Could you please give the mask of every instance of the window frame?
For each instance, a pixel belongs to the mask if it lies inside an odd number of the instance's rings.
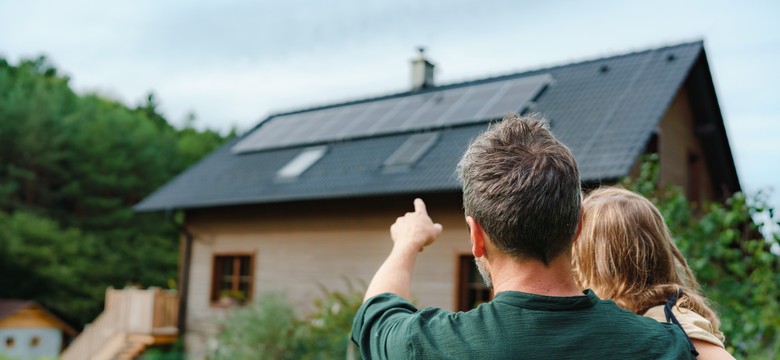
[[[492,300],[494,296],[492,289],[488,288],[487,286],[479,287],[475,284],[468,281],[471,275],[470,271],[476,273],[477,277],[482,278],[475,265],[473,255],[469,252],[456,252],[454,264],[454,280],[455,284],[454,291],[454,299],[455,311],[468,311],[474,308],[467,304],[469,297],[467,291],[487,291],[488,295],[484,302],[488,302]],[[475,299],[480,296],[475,295]],[[464,274],[464,269],[467,272]]]
[[[256,263],[255,262],[255,252],[249,251],[235,251],[231,252],[214,252],[211,256],[211,276],[209,292],[209,303],[215,307],[229,307],[235,305],[244,305],[248,303],[253,299]],[[227,304],[222,302],[220,291],[222,280],[217,268],[217,257],[232,257],[234,269],[232,290],[237,290],[240,285],[240,271],[235,271],[238,266],[240,270],[240,258],[244,257],[248,257],[249,263],[249,275],[248,288],[244,300],[235,304]]]
[[[702,184],[701,183],[702,173],[701,169],[702,163],[702,157],[696,152],[689,149],[687,152],[687,173],[686,195],[689,201],[699,204],[702,202],[701,189]]]

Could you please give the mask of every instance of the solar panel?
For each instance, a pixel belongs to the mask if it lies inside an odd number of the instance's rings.
[[[317,144],[348,139],[438,128],[492,120],[513,112],[520,112],[553,80],[549,74],[538,75],[490,82],[388,98],[355,104],[349,104],[322,109],[274,116],[255,129],[231,149],[233,153],[240,153],[286,147]]]
[[[344,128],[337,132],[335,137],[339,139],[344,139],[357,137],[362,134],[368,131],[368,128],[381,121],[381,115],[391,112],[398,102],[388,101],[377,101],[364,104],[360,104],[356,106],[362,105],[367,107],[359,115]]]
[[[339,107],[337,108],[332,108],[322,112],[321,116],[316,119],[318,120],[307,127],[300,137],[301,141],[305,143],[317,141],[320,133],[334,134],[338,128],[346,126],[354,116],[355,107]]]
[[[397,126],[392,122],[398,118],[398,114],[402,112],[402,116],[407,115],[409,110],[419,106],[419,98],[417,97],[408,96],[394,101],[389,101],[395,104],[389,109],[389,111],[383,114],[379,113],[375,114],[378,120],[366,128],[365,135],[369,135],[377,133],[385,128],[390,129]]]
[[[407,125],[415,125],[421,127],[434,127],[442,124],[437,122],[446,114],[448,115],[458,109],[458,105],[469,92],[472,87],[462,88],[445,93],[438,93],[436,98],[434,98],[429,107],[425,108],[419,116]]]

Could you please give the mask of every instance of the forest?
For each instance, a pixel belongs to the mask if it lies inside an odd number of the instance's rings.
[[[94,93],[79,94],[73,90],[68,77],[60,74],[47,58],[41,57],[20,61],[15,65],[0,57],[0,275],[0,298],[35,300],[78,329],[91,321],[102,311],[105,289],[110,286],[117,288],[129,286],[176,288],[179,213],[134,213],[132,206],[199,159],[213,150],[234,134],[223,135],[215,131],[194,129],[194,115],[183,128],[176,128],[160,113],[158,101],[151,92],[143,103],[130,106]]]

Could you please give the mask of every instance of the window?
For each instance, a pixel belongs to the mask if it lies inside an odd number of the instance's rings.
[[[492,300],[492,292],[486,285],[478,271],[472,255],[460,255],[458,258],[458,273],[457,296],[457,311],[468,311],[478,306],[480,304]]]
[[[316,147],[306,148],[277,172],[277,180],[293,180],[297,178],[324,156],[327,150],[327,146],[318,146]]]
[[[659,130],[656,130],[651,136],[649,140],[647,142],[644,153],[647,154],[657,154],[659,151]]]
[[[699,156],[689,150],[688,157],[688,168],[687,191],[687,196],[690,201],[697,203],[701,201],[701,186],[700,182],[701,174]]]
[[[221,305],[233,305],[244,304],[251,300],[254,268],[253,260],[253,255],[243,254],[237,255],[215,255],[213,261],[211,302]]]
[[[435,144],[440,134],[435,133],[425,133],[412,135],[392,154],[383,162],[384,171],[389,173],[407,171]]]
[[[37,336],[35,336],[31,338],[30,342],[30,346],[34,348],[40,346],[41,342],[41,338]]]
[[[13,337],[7,337],[5,340],[5,347],[9,349],[13,348],[15,345],[15,341]]]

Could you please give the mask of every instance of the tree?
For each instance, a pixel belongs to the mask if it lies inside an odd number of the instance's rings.
[[[723,202],[714,202],[697,205],[689,202],[678,187],[659,188],[657,157],[653,156],[642,164],[638,179],[624,179],[622,185],[643,195],[655,204],[663,215],[677,244],[697,278],[705,295],[712,301],[721,318],[721,329],[727,337],[727,349],[739,357],[774,359],[780,352],[780,304],[780,257],[777,252],[780,247],[780,235],[776,232],[763,236],[761,231],[780,223],[761,193],[751,197],[740,193],[734,194]]]
[[[226,138],[211,130],[199,131],[193,128],[175,129],[158,110],[158,100],[150,93],[145,104],[132,109],[121,103],[95,94],[78,95],[70,88],[69,79],[60,75],[45,57],[31,60],[22,60],[16,67],[0,57],[0,219],[5,225],[0,234],[0,266],[13,282],[0,287],[0,297],[13,297],[37,300],[77,327],[95,318],[102,310],[103,293],[108,286],[121,287],[128,283],[150,286],[164,286],[176,276],[178,256],[178,229],[173,220],[165,214],[136,214],[131,207],[180,172],[223,143]]]
[[[101,279],[96,269],[100,269],[102,260],[98,255],[104,252],[99,241],[75,228],[62,228],[53,221],[27,212],[18,211],[11,215],[0,212],[0,273],[4,274],[0,279],[0,288],[17,298],[35,299],[48,309],[60,314],[64,320],[73,323],[84,323],[92,320],[95,305],[101,303],[106,288],[92,285]]]

